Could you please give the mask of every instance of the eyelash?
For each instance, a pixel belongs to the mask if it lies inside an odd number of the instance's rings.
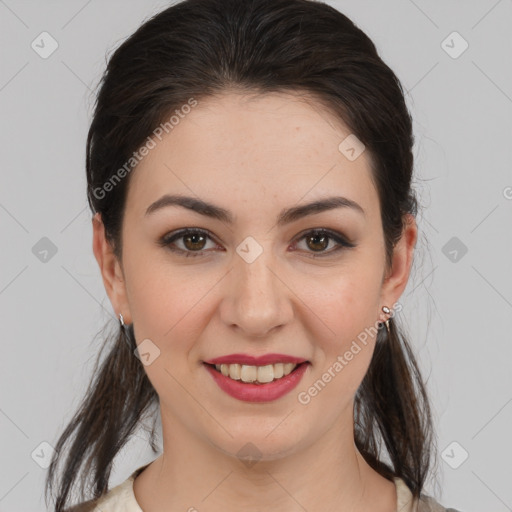
[[[207,230],[199,228],[186,228],[175,232],[167,234],[159,240],[159,245],[168,249],[173,252],[185,257],[193,257],[202,256],[207,250],[196,251],[192,251],[174,248],[170,245],[175,241],[191,234],[201,234],[213,240],[213,235]],[[310,230],[302,234],[297,241],[297,243],[308,236],[325,235],[331,240],[335,241],[339,246],[329,251],[316,254],[314,253],[308,256],[313,258],[326,257],[338,252],[344,248],[352,248],[356,246],[355,244],[349,242],[339,233],[326,229],[318,229],[320,228]]]

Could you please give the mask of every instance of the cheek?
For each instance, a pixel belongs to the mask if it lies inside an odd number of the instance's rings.
[[[309,307],[316,316],[321,319],[325,327],[323,332],[322,339],[338,347],[355,337],[366,328],[374,325],[378,319],[378,304],[380,296],[379,274],[368,265],[353,266],[334,271],[325,279],[317,280],[311,280],[305,287],[303,283],[300,296],[305,305]]]
[[[141,264],[134,259],[126,268],[132,271],[129,275],[129,299],[137,344],[149,338],[158,348],[149,348],[159,355],[150,363],[143,368],[159,396],[162,403],[177,416],[184,411],[193,416],[194,410],[180,384],[197,370],[196,363],[199,357],[196,344],[209,320],[210,311],[207,291],[214,287],[219,278],[206,273],[192,272],[192,266],[188,269],[173,267],[153,260],[150,264]]]
[[[325,384],[326,391],[322,392],[324,400],[338,395],[338,400],[342,395],[347,398],[355,393],[366,373],[373,353],[377,328],[380,292],[378,272],[368,265],[361,264],[339,272],[338,276],[331,276],[328,282],[309,286],[308,291],[301,297],[314,314],[322,320],[315,323],[315,355],[318,362],[313,381],[320,377],[319,387]]]
[[[210,272],[202,272],[193,266],[185,267],[172,266],[154,257],[145,261],[139,258],[133,258],[126,263],[127,275],[129,276],[127,290],[133,322],[137,330],[137,340],[148,338],[155,341],[158,346],[166,342],[166,350],[171,350],[175,347],[183,350],[183,344],[194,339],[194,334],[202,331],[208,315],[204,309],[207,302],[208,292],[218,284],[219,276],[214,275]]]

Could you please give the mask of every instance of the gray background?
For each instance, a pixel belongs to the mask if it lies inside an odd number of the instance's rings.
[[[329,2],[355,21],[375,42],[381,55],[402,81],[415,122],[416,189],[425,208],[419,216],[420,237],[412,277],[401,301],[405,307],[400,319],[408,329],[431,393],[438,435],[439,487],[432,479],[426,488],[444,504],[464,511],[512,511],[512,426],[512,397],[510,321],[512,317],[512,188],[511,155],[512,73],[512,0],[500,0],[428,2],[424,0],[358,1]],[[105,66],[105,57],[146,18],[170,4],[163,1],[0,1],[1,70],[0,91],[2,156],[0,198],[0,303],[2,350],[0,365],[0,511],[43,511],[42,490],[50,449],[73,413],[88,383],[101,337],[93,339],[105,322],[117,325],[91,249],[92,229],[85,191],[85,141],[92,108],[92,92]],[[145,445],[147,436],[140,432],[118,458],[110,484],[120,483],[137,467],[153,459]],[[45,30],[58,42],[58,49],[45,60],[30,45]],[[465,39],[470,46],[460,55]]]

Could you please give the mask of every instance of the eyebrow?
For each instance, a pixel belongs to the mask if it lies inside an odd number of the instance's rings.
[[[230,211],[200,199],[188,196],[166,194],[151,204],[147,209],[145,215],[147,216],[166,207],[175,206],[183,207],[205,216],[230,224],[234,224],[235,218]],[[356,202],[350,199],[339,196],[333,196],[302,205],[282,210],[278,216],[277,225],[280,226],[293,222],[309,215],[338,208],[349,208],[366,216],[364,209]]]

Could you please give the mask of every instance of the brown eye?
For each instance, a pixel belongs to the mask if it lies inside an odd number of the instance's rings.
[[[339,233],[324,229],[316,229],[306,233],[298,240],[304,240],[307,248],[306,252],[313,253],[308,256],[313,257],[319,257],[328,256],[344,248],[350,248],[355,247],[355,244],[349,242]],[[334,241],[334,249],[326,251],[331,241]]]
[[[329,243],[329,237],[322,234],[316,234],[305,237],[307,241],[308,247],[315,251],[323,251],[328,247]]]
[[[206,246],[208,240],[213,240],[212,234],[205,230],[197,228],[194,229],[188,228],[164,236],[159,242],[160,245],[167,248],[173,252],[186,257],[202,256],[207,251]],[[340,233],[325,229],[317,229],[308,231],[299,238],[299,241],[305,240],[305,252],[309,253],[308,257],[326,257],[344,248],[351,248],[357,245],[347,241]],[[178,246],[177,242],[181,242],[182,247]],[[333,242],[331,250],[327,250]]]
[[[184,242],[185,247],[190,250],[194,251],[203,249],[205,244],[206,237],[202,234],[193,233],[193,234],[184,235],[182,238]]]
[[[170,250],[186,257],[192,256],[193,257],[202,255],[205,250],[205,247],[207,240],[212,238],[210,232],[200,229],[184,229],[177,232],[172,233],[165,236],[159,241],[159,245],[166,247]],[[175,247],[175,242],[181,242],[182,247]]]

